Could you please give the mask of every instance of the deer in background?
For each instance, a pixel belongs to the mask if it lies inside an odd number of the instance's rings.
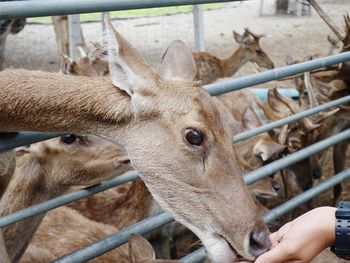
[[[206,52],[192,52],[196,63],[197,69],[196,79],[201,80],[203,85],[214,82],[220,78],[230,77],[236,73],[245,63],[250,62],[255,63],[261,67],[270,69],[274,68],[274,64],[264,51],[261,49],[259,41],[263,35],[257,35],[253,33],[247,28],[246,29],[242,36],[233,30],[233,36],[235,40],[239,45],[239,48],[230,56],[226,59],[221,59]]]
[[[39,143],[26,147],[17,148],[16,152],[17,156],[17,163],[11,180],[4,194],[0,200],[0,215],[3,216],[60,195],[73,185],[91,185],[105,179],[109,179],[130,169],[130,163],[128,158],[125,158],[124,152],[99,137],[93,136],[88,137],[71,135],[68,134],[62,137]],[[8,226],[3,229],[4,237],[11,260],[17,262],[27,246],[36,229],[44,216],[44,213],[21,222]]]
[[[181,42],[177,41],[170,46],[163,57],[158,72],[148,66],[136,50],[108,23],[109,59],[110,79],[77,77],[35,71],[15,70],[0,73],[0,130],[9,130],[66,131],[73,133],[90,133],[99,135],[124,146],[133,166],[140,174],[156,201],[177,220],[194,232],[203,242],[211,258],[216,262],[229,262],[238,261],[239,255],[252,261],[259,255],[269,249],[270,245],[266,226],[261,219],[252,197],[244,184],[242,171],[236,157],[235,149],[231,142],[233,133],[221,112],[209,94],[193,82],[196,71],[195,64],[186,46]]]

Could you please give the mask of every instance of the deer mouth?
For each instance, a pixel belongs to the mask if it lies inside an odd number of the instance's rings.
[[[209,256],[214,262],[227,263],[251,263],[252,261],[247,259],[239,253],[237,251],[229,241],[221,234],[217,233],[213,233],[208,236],[207,234],[207,238],[202,240],[205,246]]]
[[[226,241],[228,245],[231,249],[235,255],[237,257],[230,263],[251,263],[254,261],[251,261],[245,258],[240,254],[237,251],[226,238],[221,235],[219,236]]]

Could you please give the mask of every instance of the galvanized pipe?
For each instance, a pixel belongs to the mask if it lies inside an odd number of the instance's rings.
[[[350,138],[350,128],[344,131],[330,137],[321,141],[304,148],[294,153],[273,162],[250,172],[246,174],[244,179],[247,184],[251,184],[269,175],[273,174],[278,171],[298,162],[312,155],[324,150],[345,140]]]
[[[304,72],[326,67],[335,64],[341,63],[350,60],[350,50],[349,52],[345,52],[334,55],[296,64],[283,67],[277,69],[269,70],[260,73],[249,75],[234,79],[227,80],[220,82],[206,85],[205,88],[210,94],[214,96],[252,86],[274,80],[297,74]]]
[[[55,198],[49,200],[33,206],[28,207],[11,214],[1,217],[0,218],[0,228],[7,226],[11,224],[19,222],[36,215],[41,214],[53,209],[77,200],[88,197],[92,195],[106,190],[111,188],[128,182],[134,180],[140,175],[135,171],[131,171],[118,176],[113,179],[106,181],[104,181],[94,186],[88,187],[76,192],[71,193]]]
[[[86,262],[107,252],[127,242],[130,234],[133,233],[138,233],[143,235],[172,221],[173,221],[172,217],[167,213],[163,212],[161,214],[147,218],[137,223],[103,239],[95,242],[85,247],[75,251],[51,262],[56,263],[81,263]]]
[[[22,1],[0,2],[0,17],[4,19],[13,18],[35,17],[46,16],[77,14],[100,12],[136,9],[146,8],[163,7],[185,5],[190,5],[212,3],[224,2],[241,1],[239,0],[112,0],[114,1],[106,0],[62,0],[58,1],[54,0],[47,0],[43,1],[39,0],[34,0],[30,1]]]
[[[298,195],[287,201],[281,205],[271,210],[267,213],[263,215],[263,219],[267,222],[271,222],[273,220],[278,218],[292,210],[296,208],[302,204],[310,200],[314,197],[322,193],[340,183],[350,178],[350,168],[347,169],[337,174],[322,182],[310,189]]]
[[[311,155],[323,150],[348,138],[350,138],[350,128],[338,134],[328,138],[322,141],[307,147],[299,151],[258,169],[248,173],[244,178],[246,184],[251,184],[260,179],[289,166]],[[102,254],[117,246],[116,244],[121,245],[120,241],[118,239],[114,239],[113,244],[109,244],[108,249],[104,250],[101,244],[105,241],[101,241],[100,245],[91,247],[83,248],[73,253],[73,261],[61,261],[64,262],[74,262],[82,255],[86,260],[90,260],[95,256]],[[64,256],[65,260],[71,260],[70,255]],[[127,242],[127,238],[123,238],[123,243]],[[96,248],[100,253],[101,254],[96,253]],[[149,232],[152,229],[148,229]],[[102,248],[103,252],[100,250]]]
[[[350,178],[350,168],[349,168],[341,172],[322,182],[310,189],[292,198],[281,205],[271,210],[263,215],[263,220],[264,218],[265,223],[271,222],[271,221],[276,219],[293,210],[299,206],[309,201],[314,197],[324,192],[338,184]],[[206,257],[206,253],[203,247],[187,255],[180,260],[184,263],[196,263],[202,261]]]
[[[101,182],[99,185],[73,193],[72,193],[55,198],[37,205],[29,207],[7,216],[0,218],[0,228],[16,222],[23,220],[27,218],[55,208],[65,204],[91,195],[95,193],[100,192],[137,178],[138,173],[134,171],[123,175],[125,176],[119,176],[109,181]],[[257,169],[246,174],[244,178],[246,184],[251,184],[263,178],[289,166],[312,155],[328,148],[350,137],[350,129],[347,130],[309,146],[285,157]]]
[[[335,107],[340,105],[344,103],[350,102],[350,95],[324,104],[293,115],[287,117],[267,124],[257,128],[243,132],[234,136],[234,139],[233,137],[234,142],[239,142],[249,138],[276,128],[287,124],[301,119],[317,113],[321,111]]]
[[[57,133],[35,132],[20,132],[12,135],[13,134],[7,135],[0,135],[0,152],[12,149],[21,146],[26,145],[44,140],[50,139],[56,137],[63,135],[62,133]]]

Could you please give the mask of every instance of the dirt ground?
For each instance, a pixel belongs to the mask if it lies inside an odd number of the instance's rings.
[[[285,65],[285,55],[290,55],[294,58],[300,59],[315,53],[324,55],[328,53],[329,45],[325,37],[331,32],[315,13],[310,16],[299,17],[293,16],[259,16],[259,0],[226,3],[224,8],[215,10],[204,11],[205,33],[205,46],[207,51],[220,57],[228,57],[237,46],[232,37],[232,29],[242,33],[244,28],[248,27],[255,33],[268,35],[260,41],[262,46],[275,63],[277,67]],[[129,19],[118,19],[112,23],[136,46],[152,65],[156,66],[162,54],[166,48],[173,40],[181,39],[193,47],[193,18],[191,13],[156,17],[145,17]],[[52,24],[31,24],[26,26],[24,30],[17,35],[11,36],[8,39],[5,57],[5,67],[36,69],[51,71],[58,71],[58,56]],[[323,1],[322,5],[339,26],[343,27],[342,15],[350,9],[350,2],[346,0]],[[82,25],[86,41],[101,41],[101,22],[90,22]],[[251,64],[247,64],[237,75],[241,75],[255,72]]]

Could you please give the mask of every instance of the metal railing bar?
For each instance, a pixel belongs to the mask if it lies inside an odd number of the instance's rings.
[[[310,189],[296,196],[285,202],[281,205],[271,210],[262,216],[265,222],[270,222],[275,219],[285,214],[310,200],[314,197],[322,193],[340,183],[350,178],[350,168],[348,168],[341,172],[322,182]]]
[[[110,188],[135,179],[138,177],[138,173],[134,170],[123,175],[118,176],[112,180],[101,182],[99,185],[90,187],[76,192],[67,194],[44,202],[21,210],[17,212],[0,218],[0,228],[16,222],[24,220],[28,218],[55,208],[73,201],[81,199]],[[340,133],[302,149],[296,152],[257,169],[246,174],[244,178],[245,183],[249,185],[263,178],[289,166],[312,155],[328,148],[350,137],[350,128]]]
[[[274,173],[295,163],[313,154],[317,153],[350,137],[350,128],[340,133],[328,138],[324,140],[309,146],[299,151],[287,156],[272,163],[266,165],[253,171],[246,174],[244,180],[246,184],[251,184],[260,179]],[[86,247],[86,251],[91,250],[92,252],[91,253],[85,252],[85,247],[64,257],[67,260],[70,258],[69,255],[73,255],[73,260],[75,260],[81,256],[88,260],[93,258],[92,254],[93,255],[97,256],[96,245],[92,251],[90,246]],[[103,251],[106,252],[115,247],[117,247],[116,244],[121,245],[120,241],[114,238],[113,244],[115,245],[109,244],[108,249]],[[74,261],[62,261],[63,262],[76,262]],[[123,239],[123,242],[127,242],[127,239]],[[103,250],[103,246],[99,248]],[[88,257],[89,254],[92,257]],[[104,254],[99,250],[102,253],[98,254]]]
[[[335,64],[341,63],[350,60],[350,51],[312,60],[279,68],[245,76],[239,78],[231,79],[216,83],[209,84],[204,87],[210,94],[214,96],[233,91],[260,84],[285,77],[294,75],[300,73],[310,71],[315,69],[322,68]]]
[[[137,233],[143,235],[172,221],[174,220],[168,213],[164,212],[158,215],[150,217],[139,222],[116,233],[105,238],[95,242],[85,247],[75,251],[51,262],[55,263],[81,263],[86,262],[107,252],[127,242],[131,233]]]
[[[4,19],[13,18],[35,17],[46,16],[77,14],[100,12],[116,11],[121,10],[139,9],[144,8],[163,7],[185,5],[190,5],[212,3],[224,2],[241,1],[239,0],[116,0],[112,1],[108,0],[77,0],[73,1],[69,0],[63,0],[59,1],[53,0],[48,0],[44,1],[40,0],[34,0],[30,1],[24,1],[0,2],[0,17]]]
[[[45,140],[57,137],[62,135],[62,133],[58,133],[36,132],[20,132],[10,137],[6,136],[7,135],[3,136],[0,135],[0,152],[12,149],[21,146],[26,145],[44,140]]]
[[[252,130],[249,130],[236,135],[233,137],[234,142],[239,142],[249,138],[268,131],[276,128],[290,123],[320,112],[321,111],[335,107],[347,102],[350,102],[350,95],[341,98],[321,105],[307,110],[287,117],[267,124]]]
[[[310,189],[292,198],[281,205],[271,210],[263,215],[263,218],[266,223],[270,222],[293,210],[299,206],[307,202],[316,196],[324,192],[338,184],[350,178],[350,168],[349,168],[341,172],[322,182]],[[180,259],[184,263],[194,263],[199,262],[204,259],[207,255],[205,249],[202,247]]]
[[[130,171],[116,177],[110,180],[102,182],[96,185],[89,187],[83,189],[78,191],[66,194],[49,200],[33,206],[28,207],[11,214],[1,217],[0,218],[0,228],[4,227],[9,225],[43,213],[69,203],[92,195],[106,190],[111,188],[128,182],[134,180],[139,177],[138,173],[135,171]]]
[[[246,174],[244,179],[247,184],[251,184],[269,175],[273,174],[278,171],[298,162],[312,155],[324,150],[345,140],[350,138],[350,129],[346,130],[304,148],[296,152],[275,161],[257,169],[250,172]]]

